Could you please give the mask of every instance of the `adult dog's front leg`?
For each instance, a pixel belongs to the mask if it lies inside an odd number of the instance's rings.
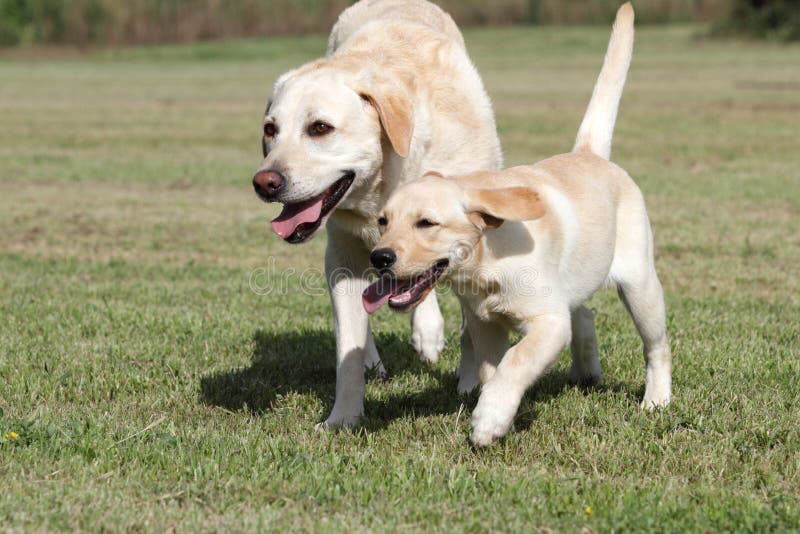
[[[326,274],[332,303],[337,353],[337,374],[335,402],[329,418],[317,428],[353,427],[363,413],[365,390],[364,365],[377,369],[380,374],[383,370],[370,329],[368,318],[362,304],[362,292],[368,285],[368,251],[350,236],[340,234],[328,224],[329,239],[325,259]]]
[[[437,361],[445,345],[444,328],[444,321],[439,308],[435,289],[416,307],[411,316],[412,340],[412,345],[422,360],[432,363]]]
[[[482,447],[490,445],[498,438],[505,436],[511,427],[525,391],[557,360],[561,350],[570,342],[570,314],[566,309],[563,313],[540,316],[528,325],[525,337],[506,352],[491,378],[484,383],[477,405],[472,414],[472,432],[470,439],[475,446]]]

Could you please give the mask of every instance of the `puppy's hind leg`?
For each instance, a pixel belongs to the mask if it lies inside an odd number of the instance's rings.
[[[618,210],[617,235],[614,258],[610,271],[610,279],[616,283],[619,296],[632,317],[644,345],[643,350],[646,363],[646,385],[642,408],[651,410],[668,404],[671,399],[671,355],[666,332],[666,317],[663,290],[655,269],[652,234],[642,194],[638,189],[631,189],[621,198]]]
[[[444,327],[444,320],[439,309],[435,289],[416,307],[411,316],[412,342],[413,347],[423,361],[435,363],[443,349],[445,344]]]
[[[484,385],[492,378],[509,347],[509,331],[499,323],[490,321],[481,321],[470,309],[462,308],[463,317],[465,321],[472,352],[473,363],[479,383]],[[467,362],[463,361],[461,367],[467,367]]]
[[[646,273],[637,277],[618,281],[618,294],[632,317],[644,345],[643,350],[646,363],[646,385],[642,408],[651,410],[657,407],[667,406],[671,399],[671,354],[666,333],[665,307],[662,287],[654,268],[650,265]]]
[[[583,305],[571,312],[572,339],[571,344],[572,363],[569,375],[570,383],[583,387],[593,387],[599,385],[602,380],[602,370],[598,354],[596,335],[594,323],[594,314]]]
[[[458,383],[457,389],[459,394],[468,394],[479,385],[478,364],[476,358],[474,345],[468,327],[466,313],[462,309],[462,323],[460,343],[461,353],[461,360],[457,371]]]

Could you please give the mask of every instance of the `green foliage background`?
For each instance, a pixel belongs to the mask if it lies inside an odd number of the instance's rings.
[[[743,35],[753,38],[764,38],[783,41],[794,40],[800,40],[800,0],[734,0],[731,4],[727,16],[714,27],[714,33],[720,35]]]
[[[0,47],[26,44],[121,45],[166,42],[187,42],[228,37],[266,36],[279,34],[325,33],[342,10],[353,2],[349,0],[6,0],[0,0]],[[763,1],[755,0],[634,0],[638,24],[659,23],[694,20],[718,22],[719,33],[745,30],[754,35],[768,35],[788,38],[798,36],[798,0]],[[451,13],[460,25],[556,24],[608,23],[612,18],[621,0],[439,0],[438,4]],[[766,8],[755,8],[750,4],[764,4]]]

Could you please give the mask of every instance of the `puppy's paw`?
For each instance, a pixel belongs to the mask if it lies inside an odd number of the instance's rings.
[[[443,322],[434,322],[433,324],[429,323],[416,324],[413,328],[411,341],[414,348],[422,361],[430,363],[436,363],[445,345],[445,339],[443,326]]]
[[[513,423],[513,413],[509,416],[506,410],[495,406],[488,406],[480,401],[473,412],[471,422],[472,431],[470,437],[471,442],[477,447],[486,447],[491,445],[498,439],[506,436],[512,427]]]
[[[590,389],[600,387],[603,380],[602,373],[585,373],[571,369],[569,376],[569,382],[571,385],[585,389]]]
[[[469,370],[459,369],[457,389],[459,395],[467,395],[476,389],[479,384],[478,374],[476,370]]]
[[[504,428],[504,425],[498,423],[498,422],[486,419],[480,419],[476,420],[473,416],[472,423],[472,431],[470,436],[470,440],[475,447],[487,447],[491,445],[497,440],[505,436],[508,432],[508,428]]]

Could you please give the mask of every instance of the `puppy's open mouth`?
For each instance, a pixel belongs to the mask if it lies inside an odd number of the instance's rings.
[[[308,200],[296,203],[285,203],[281,214],[271,223],[275,232],[286,241],[293,244],[301,243],[309,239],[319,228],[323,220],[336,206],[341,200],[352,184],[355,177],[355,172],[349,171],[321,194]]]
[[[434,264],[431,268],[416,276],[400,280],[390,276],[383,276],[364,291],[362,295],[363,305],[368,314],[372,314],[388,302],[390,308],[396,311],[407,311],[424,298],[447,269],[449,262],[445,259]]]

